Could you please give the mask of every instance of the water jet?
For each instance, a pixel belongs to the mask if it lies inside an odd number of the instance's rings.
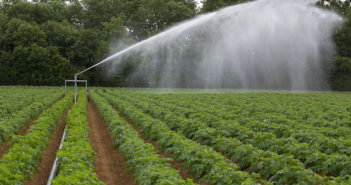
[[[174,26],[158,34],[124,49],[108,57],[102,61],[76,74],[79,75],[93,68],[106,63],[110,74],[118,73],[124,64],[134,57],[140,59],[132,74],[128,76],[127,81],[132,84],[141,79],[148,87],[221,88],[260,89],[297,90],[328,90],[327,73],[332,65],[332,57],[335,52],[332,36],[333,32],[342,22],[342,18],[333,12],[317,7],[314,0],[305,1],[301,0],[261,0],[228,7],[212,13],[202,15]]]

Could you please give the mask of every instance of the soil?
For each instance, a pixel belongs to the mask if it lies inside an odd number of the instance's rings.
[[[19,131],[18,135],[22,135],[22,136],[27,134],[29,130],[29,129],[33,124],[35,120],[37,120],[38,117],[35,118],[29,122]]]
[[[29,181],[25,181],[25,185],[46,185],[54,162],[56,158],[56,153],[59,148],[64,131],[66,123],[65,119],[68,113],[68,111],[67,110],[63,116],[62,116],[61,120],[57,125],[55,131],[50,139],[48,147],[44,150],[42,159],[40,161],[39,167],[36,172],[34,177],[33,175]]]
[[[171,164],[172,168],[176,169],[182,177],[184,180],[189,179],[193,179],[196,184],[203,185],[208,185],[208,183],[202,182],[201,182],[197,179],[195,179],[194,178],[194,176],[190,174],[189,169],[184,169],[182,163],[175,161],[171,158],[171,155],[170,154],[166,154],[162,152],[159,152],[160,156],[164,158],[170,158],[172,159],[169,163]],[[153,145],[156,149],[156,150],[160,151],[159,148],[159,146],[157,142],[149,139],[145,136],[145,134],[141,132],[141,128],[140,130],[137,125],[126,117],[116,110],[118,112],[119,116],[125,119],[139,134],[144,141]]]
[[[96,174],[97,172],[98,179],[104,182],[108,185],[136,185],[136,183],[130,172],[128,170],[125,165],[126,164],[126,160],[123,154],[119,152],[117,148],[114,148],[114,142],[110,137],[110,133],[109,129],[106,124],[101,118],[98,111],[93,102],[89,101],[88,106],[88,120],[90,129],[89,136],[93,149],[96,153],[94,160],[95,168]]]

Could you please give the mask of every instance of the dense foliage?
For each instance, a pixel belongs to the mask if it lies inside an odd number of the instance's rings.
[[[351,32],[351,2],[347,0],[346,1],[334,0],[330,0],[330,5],[326,6],[326,8],[332,9],[338,12],[343,17],[345,22],[343,26],[338,30],[334,36],[337,51],[337,55],[335,58],[336,63],[334,68],[331,72],[330,84],[332,89],[339,90],[351,90]]]
[[[254,173],[251,174],[244,172],[238,170],[238,166],[234,163],[230,162],[218,152],[214,151],[211,147],[205,146],[198,143],[183,136],[183,135],[172,130],[162,121],[155,119],[139,110],[127,101],[122,99],[116,98],[100,91],[97,92],[107,99],[109,103],[119,110],[125,115],[136,123],[148,137],[157,141],[161,148],[166,152],[171,154],[173,158],[184,163],[184,167],[189,169],[191,174],[193,174],[195,178],[199,178],[203,181],[210,183],[225,185],[226,184],[257,184],[264,181],[260,176]]]
[[[319,184],[350,183],[351,171],[350,114],[349,107],[350,101],[345,101],[349,94],[316,94],[253,93],[197,94],[190,93],[160,94],[154,94],[152,90],[141,91],[126,89],[122,90],[112,89],[105,89],[97,92],[117,108],[140,126],[149,137],[158,141],[161,146],[166,146],[165,151],[173,153],[175,159],[183,151],[178,144],[173,144],[174,140],[168,139],[175,133],[214,149],[238,165],[238,169],[257,173],[265,179],[272,183],[283,184],[288,182],[295,184]],[[201,164],[197,164],[195,152],[191,152],[194,164],[186,165],[196,177]],[[205,147],[199,149],[193,144],[192,148],[203,151],[210,155]],[[167,133],[167,139],[163,139],[162,133]],[[183,153],[181,158],[186,161],[186,157]],[[173,132],[166,131],[169,127]],[[182,139],[178,136],[177,142]],[[203,170],[200,174],[206,174]]]
[[[100,181],[99,181],[95,172],[94,165],[94,159],[95,153],[92,147],[88,136],[89,132],[87,116],[87,108],[88,100],[85,94],[85,90],[80,90],[78,94],[79,98],[77,104],[75,104],[69,112],[66,118],[66,133],[65,138],[63,143],[61,143],[63,147],[57,151],[58,163],[60,169],[57,175],[52,182],[52,184],[64,185],[79,184],[102,185],[106,184]]]
[[[0,13],[0,84],[5,85],[61,85],[64,79],[71,79],[73,74],[94,64],[122,46],[127,45],[150,36],[166,28],[174,23],[187,19],[195,15],[195,3],[191,0],[114,0],[106,1],[94,0],[72,1],[68,2],[52,0],[48,1],[37,1],[30,3],[24,0],[10,0],[1,2]],[[87,74],[84,78],[88,78],[91,84],[103,85],[99,69]]]
[[[29,179],[35,173],[38,166],[41,158],[45,149],[48,145],[50,139],[56,128],[57,123],[59,122],[64,113],[69,107],[72,103],[73,96],[73,92],[69,92],[63,99],[56,103],[51,107],[44,111],[35,121],[28,134],[14,138],[13,137],[12,146],[9,151],[2,156],[0,160],[0,184],[17,184],[19,185],[24,184],[23,179]]]
[[[170,158],[161,158],[154,146],[148,143],[145,143],[136,130],[132,126],[128,124],[126,120],[118,115],[116,111],[109,105],[107,100],[103,98],[93,91],[90,91],[91,98],[97,106],[101,115],[106,122],[111,132],[111,137],[119,149],[119,151],[123,153],[127,159],[127,167],[131,170],[138,184],[143,185],[164,184],[187,185],[193,185],[194,183],[190,179],[186,181],[182,178],[176,170],[172,168],[168,162]]]
[[[0,120],[2,120],[6,119],[10,117],[12,113],[14,113],[24,108],[29,105],[30,105],[37,100],[39,100],[46,96],[55,92],[57,92],[57,88],[50,88],[42,87],[44,88],[32,87],[9,87],[1,88],[0,86]],[[23,94],[25,93],[26,95]]]
[[[63,80],[72,78],[73,74],[100,61],[109,55],[131,44],[156,34],[174,24],[193,17],[198,14],[210,12],[227,6],[250,1],[248,0],[204,0],[202,8],[197,10],[195,0],[109,0],[105,1],[95,0],[81,0],[59,1],[55,0],[43,1],[35,0],[33,4],[23,0],[6,0],[1,3],[0,10],[0,85],[63,85]],[[345,25],[337,31],[334,37],[338,54],[335,59],[336,66],[330,71],[330,87],[337,90],[351,90],[351,27],[350,6],[347,1],[331,0],[327,8],[335,10],[345,17]],[[131,62],[124,70],[124,72],[111,78],[107,78],[102,68],[97,68],[85,74],[83,78],[88,79],[90,84],[97,85],[123,85],[127,75],[134,69]]]
[[[195,179],[210,184],[226,185],[241,184],[332,184],[351,184],[351,101],[349,93],[315,93],[249,92],[227,90],[206,91],[190,89],[179,89],[167,94],[167,89],[90,88],[89,95],[110,130],[110,135],[119,152],[124,154],[127,168],[131,171],[138,184],[148,185],[155,184],[193,184]],[[4,95],[0,109],[0,143],[12,136],[7,144],[13,145],[0,159],[0,184],[22,184],[33,176],[37,169],[45,149],[48,145],[58,123],[72,103],[73,95],[72,90],[57,102],[62,95],[57,87],[0,87],[0,95]],[[68,113],[66,120],[66,137],[62,147],[57,153],[59,168],[58,174],[52,182],[56,184],[105,184],[98,179],[94,169],[94,153],[89,138],[89,126],[87,122],[87,98],[84,90],[80,90],[77,102]],[[172,167],[173,161],[177,161],[192,175],[194,179],[184,179],[177,170]],[[36,120],[24,136],[14,135],[23,125],[25,119]],[[28,94],[25,99],[18,91],[22,91]],[[37,118],[32,118],[41,113]]]
[[[0,144],[4,142],[12,136],[10,135],[16,134],[23,128],[26,123],[32,120],[56,101],[62,96],[62,92],[58,91],[58,88],[31,88],[15,87],[11,88],[0,88],[0,139]],[[26,93],[26,96],[23,94]]]
[[[247,2],[252,1],[254,0],[204,0],[203,8],[200,10],[205,13],[207,12],[211,12],[219,9],[224,7]]]

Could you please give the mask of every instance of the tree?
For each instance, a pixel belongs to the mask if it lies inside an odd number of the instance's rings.
[[[3,47],[5,43],[4,42],[6,39],[6,35],[5,33],[6,27],[8,20],[6,15],[4,15],[1,11],[0,14],[0,50],[5,48],[1,47],[2,45]]]
[[[13,77],[16,71],[11,66],[11,53],[1,50],[0,51],[0,84],[8,85],[12,85],[16,83],[13,82],[12,76]]]
[[[195,12],[187,7],[184,3],[172,1],[162,0],[151,0],[148,5],[148,13],[147,20],[150,20],[150,22],[145,21],[147,25],[148,25],[150,30],[154,29],[159,31],[168,26],[174,23],[176,23],[194,16]]]
[[[188,19],[196,15],[195,4],[192,0],[122,0],[122,3],[120,7],[120,17],[125,20],[126,27],[130,30],[130,34],[137,40],[141,40],[146,38],[165,29],[170,26],[181,21]]]
[[[71,2],[70,6],[67,7],[67,11],[68,13],[67,18],[68,16],[68,21],[72,24],[76,26],[81,26],[83,27],[86,21],[85,18],[85,12],[81,3],[77,0],[73,1],[75,2]]]
[[[13,80],[15,81],[17,85],[49,85],[47,84],[56,85],[61,84],[62,82],[67,76],[72,68],[69,64],[67,60],[61,56],[56,48],[52,46],[46,47],[39,46],[39,45],[35,43],[29,46],[16,46],[12,54],[12,65],[16,70]]]
[[[343,16],[345,21],[341,28],[338,29],[334,36],[335,45],[336,43],[337,56],[335,56],[335,63],[334,68],[331,72],[330,83],[332,89],[337,90],[351,90],[351,76],[351,72],[350,68],[351,64],[351,6],[350,2],[346,1],[334,0],[329,0],[327,4],[325,1],[319,1],[319,5],[325,8],[333,10],[337,12],[342,16]]]
[[[49,46],[53,46],[57,47],[61,55],[67,59],[69,59],[71,55],[71,49],[77,40],[78,40],[80,32],[78,28],[71,24],[66,21],[61,22],[49,21],[40,26],[42,31],[44,31],[47,36],[47,42]]]
[[[201,11],[201,12],[205,13],[207,12],[211,12],[219,9],[224,7],[236,4],[247,2],[253,0],[205,0],[203,3],[203,7]]]
[[[111,53],[124,48],[139,40],[144,39],[165,29],[176,23],[192,17],[196,14],[194,0],[82,0],[70,0],[68,5],[65,1],[53,0],[35,0],[31,3],[24,0],[3,0],[0,11],[0,84],[52,85],[59,84],[61,80],[100,61]],[[95,69],[85,75],[91,83],[102,83],[103,70]],[[129,65],[127,71],[133,71],[133,65]],[[131,62],[137,59],[131,57]]]
[[[99,34],[92,29],[87,29],[89,30],[81,30],[77,39],[73,45],[70,49],[70,63],[75,66],[82,68],[86,68],[89,67],[94,64],[103,59],[107,52],[106,43],[99,38]]]
[[[111,42],[117,41],[118,40],[123,37],[126,37],[127,33],[127,29],[126,28],[123,24],[123,20],[119,17],[112,17],[110,21],[108,22],[104,22],[102,23],[103,27],[103,33],[104,33],[106,37],[105,39],[110,41]]]
[[[14,40],[14,44],[17,45],[21,45],[28,46],[35,43],[41,46],[46,46],[46,34],[42,31],[38,25],[24,22],[25,23],[20,24],[16,31],[15,32],[14,31],[12,36]]]
[[[8,6],[5,10],[9,17],[10,18],[16,18],[29,22],[37,22],[35,23],[40,24],[44,23],[49,20],[60,21],[62,21],[68,18],[65,16],[69,15],[66,7],[63,3],[55,1],[51,1],[47,3],[38,3],[32,4],[34,3],[24,2],[20,1],[12,4],[8,4],[5,6]]]

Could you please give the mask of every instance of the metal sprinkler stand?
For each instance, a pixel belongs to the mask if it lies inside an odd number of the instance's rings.
[[[74,74],[74,80],[65,80],[65,93],[66,95],[67,87],[67,82],[71,82],[74,83],[74,101],[76,105],[77,99],[77,83],[85,83],[86,93],[86,94],[88,93],[87,90],[87,80],[77,80],[77,75],[78,77],[77,73],[75,76]]]
[[[74,84],[74,99],[75,105],[77,102],[77,83],[85,83],[86,93],[87,95],[87,80],[78,80],[77,77],[80,74],[75,74],[74,76],[74,80],[65,80],[65,96],[67,92],[67,82],[73,82]],[[47,182],[47,185],[52,185],[51,181],[56,175],[58,168],[58,158],[57,156],[54,162],[53,166],[50,172],[50,175]],[[62,148],[62,144],[65,138],[66,132],[66,126],[64,130],[64,131],[59,148],[60,149]]]

